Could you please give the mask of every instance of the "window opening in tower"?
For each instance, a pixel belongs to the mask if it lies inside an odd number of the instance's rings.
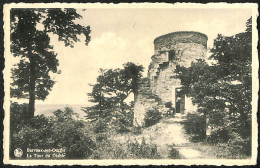
[[[168,56],[169,63],[170,62],[174,60],[176,55],[175,56],[175,52],[176,51],[173,50],[169,51]]]

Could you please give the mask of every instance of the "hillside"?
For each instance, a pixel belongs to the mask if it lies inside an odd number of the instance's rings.
[[[74,104],[68,104],[70,105],[66,104],[36,104],[35,111],[35,115],[40,115],[42,114],[46,116],[50,116],[53,115],[53,112],[59,109],[64,110],[65,107],[69,107],[73,109],[73,111],[77,113],[79,116],[79,118],[84,118],[85,115],[86,117],[86,113],[80,109],[83,107],[85,107],[88,105]]]
[[[168,158],[171,148],[176,148],[179,152],[181,160],[182,159],[206,159],[215,158],[209,152],[205,152],[205,148],[204,146],[200,146],[200,144],[194,143],[189,141],[189,136],[185,133],[182,122],[184,120],[182,116],[178,115],[177,114],[175,118],[167,118],[163,119],[158,123],[157,124],[147,128],[143,129],[142,133],[138,135],[131,133],[115,137],[115,140],[122,143],[127,141],[130,140],[135,141],[136,139],[140,144],[143,138],[144,138],[147,143],[153,144],[157,145],[157,149],[159,153],[162,158]]]

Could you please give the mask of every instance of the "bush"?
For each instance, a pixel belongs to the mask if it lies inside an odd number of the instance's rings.
[[[93,122],[94,126],[93,131],[94,129],[94,133],[101,133],[106,132],[107,126],[107,122],[106,121],[102,119],[99,119],[95,122]]]
[[[118,142],[110,140],[107,139],[103,141],[103,139],[104,135],[100,135],[96,135],[96,142],[97,140],[96,146],[97,144],[96,149],[95,149],[90,157],[90,159],[123,159],[127,158],[127,154],[126,151]],[[102,138],[100,137],[102,136]]]
[[[21,148],[24,152],[28,148],[50,148],[53,146],[49,143],[51,142],[52,144],[52,137],[53,131],[51,125],[52,124],[48,124],[48,119],[42,115],[41,116],[37,116],[32,119],[30,123],[20,122],[22,123],[11,123],[13,127],[17,126],[17,130],[12,130],[12,128],[11,127],[10,142],[11,140],[10,149],[10,156],[11,158],[15,158],[13,151],[17,148]],[[39,124],[42,124],[42,127],[39,127]],[[25,158],[25,155],[23,155],[22,158]]]
[[[202,141],[206,138],[206,121],[204,116],[202,115],[196,114],[192,114],[188,113],[187,115],[187,119],[185,123],[184,124],[184,128],[186,132],[187,133],[191,135],[191,141],[195,142]]]
[[[112,123],[113,126],[115,130],[119,133],[125,133],[130,131],[130,127],[132,126],[132,120],[131,122],[128,116],[130,115],[127,113],[124,114],[126,115],[120,114],[118,114],[115,119]]]
[[[216,154],[215,154],[217,158],[237,159],[242,159],[249,158],[251,155],[251,138],[247,138],[245,139],[240,136],[239,133],[231,133],[230,136],[230,140],[229,140],[225,143],[218,142],[213,144],[214,150]]]
[[[167,102],[166,104],[165,102],[165,107],[169,109],[169,111],[166,111],[168,112],[164,115],[167,117],[173,117],[175,114],[175,109],[176,108],[172,107],[172,103],[171,102]]]
[[[100,134],[96,134],[96,138],[95,138],[97,142],[100,142],[108,140],[107,139],[107,135],[104,133],[98,133]]]
[[[146,127],[148,127],[154,125],[159,122],[162,117],[161,111],[160,113],[157,108],[153,108],[155,109],[150,109],[146,112],[144,120],[145,126]]]
[[[93,153],[90,158],[93,159],[157,159],[161,158],[158,152],[157,151],[157,146],[153,144],[150,144],[146,143],[144,139],[143,139],[141,143],[140,143],[135,140],[135,141],[128,140],[127,143],[123,143],[110,139],[105,140],[107,141],[103,141],[99,143],[97,143],[97,148]]]
[[[66,148],[66,158],[73,159],[80,159],[87,158],[92,154],[92,150],[95,149],[95,144],[91,139],[87,132],[84,129],[84,123],[81,121],[76,120],[72,117],[76,115],[76,114],[73,110],[69,108],[65,108],[64,112],[60,110],[54,112],[55,117],[52,119],[53,127],[53,135],[54,143],[60,148]]]
[[[169,152],[168,157],[172,159],[180,159],[181,157],[179,152],[177,148],[176,150],[174,143],[170,148]]]
[[[28,106],[28,104],[19,104],[16,102],[12,103],[11,102],[10,109],[10,129],[12,133],[16,132],[22,128],[18,127],[22,124],[26,124],[26,119],[25,117],[27,112]]]
[[[220,128],[212,130],[210,135],[208,135],[206,139],[208,141],[206,142],[215,143],[227,143],[229,140],[230,139],[229,132],[227,129],[223,128]]]
[[[92,152],[95,147],[95,143],[91,139],[88,134],[88,132],[84,131],[84,122],[73,119],[75,114],[72,109],[66,107],[64,111],[59,110],[55,111],[53,117],[46,117],[42,115],[33,117],[30,122],[22,122],[24,118],[20,113],[23,112],[25,105],[19,105],[15,103],[11,105],[10,111],[12,116],[17,116],[11,119],[11,128],[18,128],[11,131],[11,136],[10,157],[14,159],[13,152],[15,148],[20,148],[25,152],[27,148],[38,149],[45,149],[60,148],[64,148],[66,153],[66,159],[77,159],[88,158]],[[13,120],[17,120],[19,122],[13,122]],[[25,155],[22,156],[25,157]]]
[[[133,142],[129,141],[128,144],[128,151],[133,155],[134,159],[156,159],[160,158],[160,156],[157,151],[157,146],[153,144],[148,144],[146,143],[144,138],[143,138],[141,143],[136,142],[138,141]]]
[[[251,138],[247,138],[245,139],[241,137],[238,133],[233,133],[229,136],[231,137],[229,141],[228,140],[228,145],[229,143],[231,153],[238,154],[247,156],[251,156]]]
[[[134,135],[138,135],[142,134],[142,127],[140,126],[136,126],[132,127],[131,131]]]

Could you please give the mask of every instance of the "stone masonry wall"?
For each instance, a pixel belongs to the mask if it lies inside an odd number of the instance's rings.
[[[177,43],[194,43],[199,44],[207,48],[207,36],[201,33],[197,32],[188,32],[182,31],[184,32],[175,32],[164,35],[161,36],[156,38],[154,41],[154,49],[155,51],[159,50],[160,51],[164,50],[171,49],[171,46],[173,46]]]
[[[196,32],[176,32],[168,34],[159,37],[154,40],[154,47],[155,51],[150,64],[148,72],[148,77],[140,82],[140,87],[137,99],[135,103],[134,112],[134,120],[135,125],[142,125],[145,113],[149,109],[157,107],[161,113],[166,113],[168,109],[164,107],[166,102],[171,102],[173,107],[175,106],[175,89],[181,87],[181,83],[179,79],[174,78],[175,74],[176,65],[180,65],[182,66],[189,67],[192,61],[196,61],[196,59],[206,59],[207,45],[207,36],[203,34]],[[185,97],[185,109],[191,111],[196,111],[197,107],[192,105],[191,98]],[[174,52],[174,58],[170,60],[169,56],[170,52]]]
[[[176,68],[176,65],[180,65],[182,66],[189,67],[190,66],[192,61],[196,61],[196,59],[205,59],[206,55],[206,48],[203,46],[199,44],[191,43],[178,43],[173,47],[171,48],[175,48],[176,53],[175,58],[172,62],[169,62],[169,65],[164,69],[160,69],[158,75],[154,72],[159,70],[158,69],[159,66],[156,60],[151,62],[152,66],[150,66],[151,68],[149,71],[149,77],[151,81],[151,83],[152,91],[161,98],[163,103],[170,102],[174,103],[175,102],[171,102],[175,99],[175,94],[174,94],[176,86],[177,87],[181,87],[181,84],[179,79],[175,79],[175,74],[174,72]],[[163,53],[162,55],[169,55],[164,53]],[[160,58],[160,55],[156,56]]]
[[[137,100],[136,100],[134,108],[134,125],[136,126],[140,126],[144,125],[144,121],[145,113],[147,110],[155,108],[160,106],[161,105],[161,101],[159,97],[158,96],[153,94],[150,88],[150,82],[148,78],[144,78],[139,82],[138,95]]]

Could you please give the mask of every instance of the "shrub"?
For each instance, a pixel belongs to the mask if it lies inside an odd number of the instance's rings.
[[[155,109],[150,109],[146,112],[144,120],[145,126],[146,127],[148,127],[154,125],[159,122],[162,117],[161,111],[160,113],[157,108],[153,108]]]
[[[107,127],[107,122],[106,121],[102,119],[99,119],[95,122],[93,122],[94,126],[93,130],[94,130],[95,133],[102,133],[106,131]]]
[[[249,137],[245,139],[237,133],[233,133],[229,136],[231,137],[229,141],[228,142],[229,145],[231,149],[230,148],[231,153],[239,153],[240,155],[251,156],[251,137]]]
[[[10,120],[18,120],[17,124],[13,122],[11,123],[12,127],[16,127],[18,129],[11,130],[11,136],[10,157],[14,159],[13,153],[14,149],[19,148],[26,152],[26,148],[41,149],[65,148],[66,154],[66,159],[75,159],[88,158],[92,152],[95,148],[95,144],[88,135],[88,132],[84,131],[84,123],[81,121],[75,120],[73,116],[75,115],[72,109],[66,107],[64,111],[59,110],[55,111],[53,117],[46,117],[42,115],[36,116],[29,121],[31,122],[19,122],[24,120],[23,115],[17,115],[24,110],[25,105],[12,104],[10,109],[11,114],[17,116]],[[25,155],[22,156],[25,157]]]
[[[129,121],[131,120],[127,117],[129,116],[126,112],[124,116],[123,114],[118,114],[115,119],[112,123],[112,125],[114,128],[118,133],[125,133],[130,131],[130,127],[132,126],[132,121]]]
[[[44,116],[43,115],[34,117],[34,118],[29,121],[26,117],[27,116],[28,104],[22,103],[24,104],[19,104],[16,102],[12,103],[11,102],[10,109],[10,158],[15,158],[14,154],[14,150],[17,148],[21,148],[24,152],[27,149],[25,148],[35,146],[33,147],[38,147],[41,145],[45,147],[49,145],[47,143],[48,141],[46,137],[48,137],[52,133],[51,128],[47,125],[48,123],[48,119]],[[23,158],[26,156],[24,155],[21,157]],[[42,129],[41,127],[42,124]]]
[[[136,126],[132,127],[132,128],[131,132],[135,135],[140,135],[142,132],[142,127],[140,126]]]
[[[66,148],[66,158],[73,159],[80,159],[87,158],[92,154],[92,150],[95,149],[95,144],[91,139],[87,132],[84,129],[84,123],[81,121],[76,120],[72,117],[77,114],[71,109],[66,107],[64,111],[59,110],[55,112],[54,111],[55,116],[52,120],[53,126],[53,137],[55,145],[56,146],[60,148]]]
[[[220,158],[237,159],[243,159],[247,158],[251,156],[251,138],[247,138],[245,139],[240,136],[239,133],[231,133],[230,135],[230,139],[225,143],[218,142],[213,144],[216,155],[216,157]]]
[[[168,113],[165,114],[166,117],[170,117],[174,116],[175,112],[175,108],[173,106],[172,108],[172,103],[171,102],[167,102],[166,104],[165,102],[165,107],[169,109],[170,110],[166,112]]]
[[[107,139],[107,135],[104,133],[98,133],[100,134],[96,134],[96,138],[95,138],[97,142],[100,142],[108,140]]]
[[[169,158],[174,159],[180,159],[181,157],[179,152],[177,148],[176,150],[174,143],[170,148],[168,155]]]
[[[204,116],[202,115],[196,114],[192,114],[188,113],[187,115],[187,119],[185,123],[184,124],[184,128],[186,132],[187,133],[191,135],[191,141],[197,142],[198,141],[203,141],[205,139],[206,135],[206,121]]]
[[[101,135],[96,135],[96,141],[97,141],[96,145],[96,149],[95,149],[90,157],[92,159],[123,159],[127,158],[127,151],[116,141],[111,140],[107,139],[103,141],[104,140],[99,140],[100,136]]]
[[[129,141],[128,144],[128,151],[132,154],[134,159],[156,159],[160,158],[160,156],[157,151],[157,146],[153,144],[148,144],[146,143],[144,138],[143,138],[141,143],[136,142],[138,141],[133,142]]]
[[[97,148],[93,152],[93,153],[90,158],[93,159],[157,159],[161,157],[157,151],[157,146],[153,144],[150,144],[146,143],[144,139],[143,139],[141,143],[140,143],[135,140],[136,141],[129,140],[125,143],[122,143],[118,141],[116,141],[112,139],[107,139],[106,141],[102,141],[98,143],[97,144]]]
[[[211,131],[211,134],[207,136],[207,139],[206,137],[207,142],[214,143],[227,143],[230,138],[229,133],[230,132],[226,129],[222,127],[223,128],[218,128]]]
[[[16,132],[22,128],[18,127],[23,123],[24,124],[26,124],[25,119],[26,119],[25,117],[27,112],[28,106],[28,104],[19,104],[16,102],[12,103],[11,102],[10,109],[10,128],[11,132]]]

